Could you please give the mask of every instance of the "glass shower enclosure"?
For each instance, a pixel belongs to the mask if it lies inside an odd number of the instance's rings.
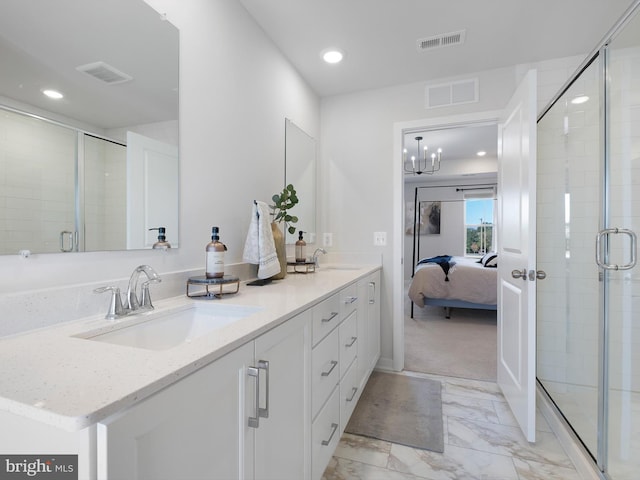
[[[604,478],[615,480],[637,479],[640,468],[640,266],[636,265],[637,247],[636,233],[640,231],[640,20],[636,10],[624,19],[611,37],[541,117],[538,122],[537,225],[537,266],[548,274],[544,282],[537,282],[537,376],[539,382],[596,463]]]

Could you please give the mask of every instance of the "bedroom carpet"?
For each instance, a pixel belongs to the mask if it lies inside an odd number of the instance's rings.
[[[405,370],[479,380],[496,381],[497,347],[496,312],[492,311],[461,309],[454,309],[450,319],[444,318],[443,307],[427,307],[423,309],[415,307],[414,319],[410,318],[410,308],[405,308]]]
[[[442,413],[441,385],[439,381],[393,373],[387,373],[374,371],[371,376],[346,427],[345,432],[421,449],[443,453],[444,449],[443,418]]]

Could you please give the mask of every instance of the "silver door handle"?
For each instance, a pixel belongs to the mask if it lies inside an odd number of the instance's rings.
[[[352,347],[357,340],[357,337],[351,337],[351,339],[350,343],[345,344],[345,347],[349,348]]]
[[[370,304],[375,304],[376,287],[376,283],[374,282],[369,282],[370,294],[370,296],[368,302]]]
[[[352,387],[352,391],[351,396],[346,398],[346,401],[349,402],[353,401],[354,398],[358,390],[358,388],[356,387]]]
[[[596,237],[596,262],[599,267],[608,270],[627,270],[632,268],[636,265],[637,255],[637,236],[632,230],[619,228],[611,228],[607,229],[604,229],[599,232]],[[602,257],[602,249],[601,242],[604,237],[611,234],[619,234],[628,235],[630,238],[630,262],[627,264],[621,265],[605,263]]]
[[[346,305],[351,304],[355,302],[358,298],[357,296],[348,296],[350,297],[345,297],[344,302]]]
[[[541,270],[537,270],[536,272],[532,271],[535,275],[535,279],[542,280],[546,278],[546,272],[545,272]]]
[[[516,279],[520,278],[526,281],[527,279],[527,269],[525,268],[521,270],[523,271],[517,270],[513,270],[511,273],[512,277]]]
[[[72,252],[74,249],[74,244],[77,243],[77,232],[67,231],[60,231],[60,252]],[[68,238],[68,248],[65,244],[65,238]]]

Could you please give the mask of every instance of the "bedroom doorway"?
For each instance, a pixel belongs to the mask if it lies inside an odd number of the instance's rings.
[[[402,135],[407,149],[405,174],[403,180],[404,223],[403,227],[404,273],[403,309],[404,325],[404,370],[481,380],[496,381],[497,341],[495,302],[495,288],[491,299],[473,296],[487,285],[487,279],[474,280],[460,287],[466,289],[459,296],[463,300],[450,310],[448,305],[414,305],[408,295],[418,261],[431,257],[451,255],[451,275],[460,277],[469,263],[470,269],[481,265],[477,262],[491,250],[494,218],[492,209],[473,215],[471,200],[484,200],[473,203],[495,205],[497,174],[497,122],[491,118],[404,129]],[[411,157],[418,155],[416,137],[420,137],[422,146],[427,145],[431,150],[442,148],[440,170],[434,174],[414,173]],[[434,275],[443,280],[445,275],[436,264],[425,268],[435,268]],[[445,286],[458,285],[458,282],[450,282]]]

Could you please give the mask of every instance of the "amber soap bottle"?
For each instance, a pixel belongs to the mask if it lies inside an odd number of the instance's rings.
[[[206,278],[222,278],[224,275],[224,258],[227,248],[220,240],[218,227],[212,227],[211,242],[206,245]]]

